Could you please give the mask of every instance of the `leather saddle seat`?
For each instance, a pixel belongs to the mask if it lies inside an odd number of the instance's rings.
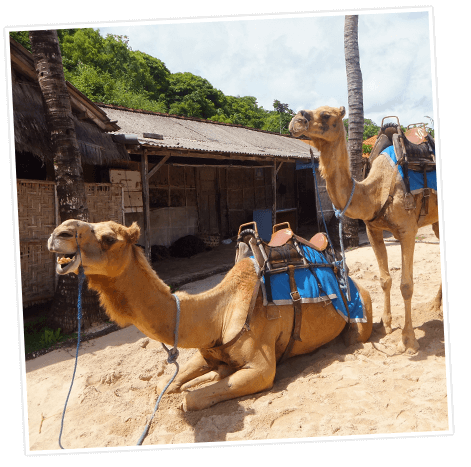
[[[436,168],[434,139],[421,127],[416,127],[408,129],[403,135],[402,130],[394,134],[387,134],[383,133],[379,135],[368,159],[369,166],[389,146],[393,145],[397,158],[401,164],[407,163],[409,169],[415,171],[432,171]]]
[[[308,241],[294,234],[287,222],[275,225],[273,231],[270,241],[267,243],[260,239],[257,232],[256,222],[240,225],[238,242],[243,240],[240,234],[244,232],[243,228],[249,225],[254,225],[255,227],[253,236],[264,259],[265,264],[259,266],[265,266],[270,270],[286,269],[290,265],[297,267],[309,266],[303,254],[299,245],[304,245],[319,251],[324,251],[328,244],[327,236],[323,233],[319,233],[315,235]],[[253,250],[253,245],[248,244]],[[280,227],[285,226],[285,228]]]

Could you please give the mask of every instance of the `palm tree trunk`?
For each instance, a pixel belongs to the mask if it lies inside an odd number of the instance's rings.
[[[350,159],[350,167],[353,178],[359,181],[362,180],[362,150],[364,126],[362,75],[360,66],[360,62],[358,42],[358,15],[346,15],[345,19],[344,36],[344,44],[346,67],[348,94],[348,141],[347,146]],[[346,247],[358,246],[358,220],[350,219],[346,219],[344,225],[344,243]]]
[[[61,222],[73,218],[80,219],[85,221],[89,219],[80,153],[78,147],[69,96],[64,76],[57,31],[53,30],[30,31],[30,42],[39,84],[43,98],[43,102],[54,151],[54,169]],[[56,290],[50,315],[48,320],[52,326],[61,328],[62,332],[69,333],[77,329],[77,309],[76,311],[78,285],[77,276],[70,274],[60,276]],[[84,322],[84,328],[105,315],[99,306],[97,295],[85,286],[82,302]]]

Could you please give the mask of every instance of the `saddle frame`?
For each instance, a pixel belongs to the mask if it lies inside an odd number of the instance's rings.
[[[309,268],[316,280],[319,292],[324,291],[312,265],[303,254],[299,245],[300,243],[319,251],[324,251],[327,245],[325,234],[318,236],[314,243],[295,235],[288,222],[277,224],[272,228],[272,237],[269,243],[263,242],[258,234],[257,223],[253,221],[239,226],[237,245],[242,241],[245,235],[252,235],[254,239],[249,241],[249,245],[253,252],[255,257],[260,253],[264,263],[260,265],[260,276],[265,276],[265,292],[267,300],[267,319],[276,319],[282,316],[272,299],[270,279],[271,275],[288,272],[291,299],[294,311],[292,332],[287,346],[279,362],[280,363],[288,357],[295,341],[301,341],[300,335],[302,320],[302,314],[301,297],[297,288],[294,273],[297,268]],[[328,257],[325,267],[331,267],[337,276],[337,268]],[[325,307],[333,302],[327,295],[327,300],[323,300]],[[343,299],[348,313],[348,305],[340,289]],[[243,229],[251,225],[253,229]],[[282,226],[288,226],[283,231]]]

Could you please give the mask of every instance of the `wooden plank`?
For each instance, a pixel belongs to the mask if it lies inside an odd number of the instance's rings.
[[[164,138],[163,135],[154,133],[143,133],[143,137],[146,138],[161,140],[165,139]]]
[[[148,157],[145,149],[141,157],[141,169],[142,191],[144,222],[145,244],[145,253],[146,257],[150,262],[150,207],[149,196],[148,171]]]
[[[151,177],[161,168],[170,157],[170,155],[166,155],[158,164],[151,169],[151,170],[147,175],[147,183]]]
[[[273,162],[272,177],[272,187],[273,195],[272,216],[272,226],[276,224],[276,200],[277,196],[276,195],[277,175],[278,171],[281,167],[281,163],[277,170],[276,164],[276,160],[275,158]]]

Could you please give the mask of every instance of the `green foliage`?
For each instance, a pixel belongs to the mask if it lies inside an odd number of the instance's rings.
[[[365,140],[373,136],[378,134],[380,127],[370,119],[364,119],[364,125],[363,140]],[[348,118],[342,120],[345,127],[347,135],[348,137]]]
[[[15,31],[17,32],[12,31],[11,33],[10,31],[10,36],[17,42],[19,43],[29,51],[31,52],[31,48],[29,38],[29,31]]]
[[[269,131],[276,132],[283,134],[288,134],[289,132],[288,127],[291,120],[295,113],[289,108],[288,104],[284,104],[277,100],[274,100],[273,106],[275,110],[274,112],[270,112],[266,118],[262,129]]]
[[[373,146],[369,144],[363,144],[362,147],[362,153],[365,154],[370,154],[373,148]]]
[[[61,335],[61,330],[59,329],[54,330],[48,327],[46,323],[46,317],[42,316],[33,320],[24,326],[25,353],[27,354],[39,350],[48,348],[63,340],[71,336]]]
[[[273,111],[266,110],[258,105],[256,97],[250,96],[226,96],[206,79],[188,72],[172,74],[161,60],[139,51],[132,51],[127,36],[109,35],[103,37],[98,29],[85,28],[57,30],[61,49],[65,78],[87,96],[92,101],[138,109],[188,116],[239,125],[276,132],[287,133],[288,124],[294,114],[288,105],[275,100]],[[29,32],[11,33],[14,39],[29,49]]]
[[[57,343],[60,337],[61,329],[59,328],[55,331],[54,331],[50,329],[45,329],[43,334],[40,339],[40,344],[46,348],[53,345]]]
[[[225,102],[223,106],[216,110],[216,114],[209,118],[210,120],[223,122],[226,123],[236,124],[258,129],[261,129],[267,116],[267,112],[263,108],[258,106],[256,97],[250,96],[246,96],[242,97],[238,96],[225,96]]]

